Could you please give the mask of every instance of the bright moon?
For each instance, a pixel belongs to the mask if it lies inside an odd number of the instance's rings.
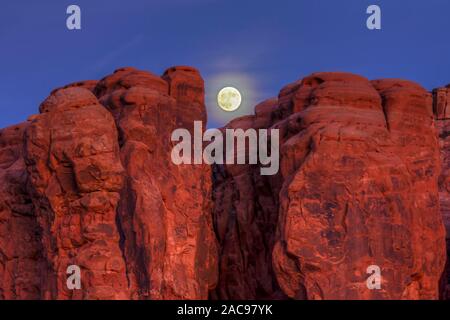
[[[230,112],[234,111],[240,107],[242,100],[241,94],[240,93],[236,88],[232,87],[226,87],[222,89],[221,89],[217,97],[218,105],[224,110]]]

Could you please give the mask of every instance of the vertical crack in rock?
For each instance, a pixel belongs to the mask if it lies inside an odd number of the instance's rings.
[[[274,190],[276,186],[278,176],[274,178],[260,175],[260,167],[253,165],[233,165],[215,165],[214,194],[214,212],[215,228],[219,242],[221,246],[219,281],[217,288],[211,292],[211,298],[216,299],[281,299],[286,297],[277,284],[272,267],[271,259],[278,214],[278,199]],[[271,99],[261,104],[256,107],[256,116],[245,116],[234,120],[225,127],[229,129],[246,129],[258,127],[263,128],[270,124],[272,113],[277,105],[278,99]]]

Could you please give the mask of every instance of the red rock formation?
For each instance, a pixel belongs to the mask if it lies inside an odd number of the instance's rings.
[[[439,181],[439,194],[441,210],[446,228],[447,240],[447,267],[442,279],[442,296],[446,299],[450,299],[450,85],[446,86],[448,87],[435,89],[433,92],[434,98],[434,109],[440,142],[442,167],[441,174]]]
[[[217,254],[216,241],[212,227],[211,202],[211,170],[209,166],[174,165],[170,157],[172,146],[170,139],[173,130],[192,124],[194,120],[206,120],[206,115],[203,100],[203,80],[195,69],[184,67],[177,67],[167,70],[162,79],[152,74],[131,69],[122,69],[100,81],[95,91],[104,105],[114,114],[120,134],[120,151],[122,162],[126,170],[125,179],[125,186],[122,190],[118,216],[122,234],[122,244],[127,265],[127,275],[134,298],[141,296],[152,299],[207,299],[209,290],[216,285],[217,271]]]
[[[2,200],[0,210],[0,299],[206,299],[217,280],[217,247],[212,225],[211,204],[211,170],[209,166],[174,166],[170,160],[172,131],[180,125],[196,120],[206,121],[204,102],[203,80],[194,68],[176,67],[168,70],[161,78],[146,72],[128,68],[121,69],[100,81],[88,81],[71,84],[56,90],[39,106],[41,114],[31,117],[28,123],[2,130],[0,134],[1,161],[0,174]],[[82,273],[82,290],[67,289],[67,268],[71,265],[80,266]]]
[[[26,189],[27,181],[27,174],[23,156],[23,134],[29,123],[25,123],[0,130],[0,252],[0,299],[38,299],[40,295],[40,275],[43,267],[42,248],[40,241],[40,231],[31,199]]]
[[[431,96],[419,86],[410,82],[395,80],[370,81],[359,76],[336,73],[323,73],[312,75],[281,90],[277,107],[267,119],[271,119],[271,127],[280,129],[282,138],[281,149],[281,185],[277,176],[264,186],[272,188],[272,198],[267,208],[279,202],[278,214],[273,214],[268,221],[261,212],[259,199],[252,194],[252,188],[261,184],[247,181],[253,176],[251,167],[235,174],[234,168],[223,167],[219,187],[215,190],[216,197],[223,199],[230,189],[236,190],[234,197],[216,207],[217,227],[222,248],[220,275],[232,279],[242,279],[242,273],[255,275],[254,264],[247,257],[256,255],[257,264],[273,265],[278,284],[287,296],[298,299],[432,299],[438,298],[438,283],[445,259],[444,231],[439,209],[437,182],[440,168],[437,142],[432,114]],[[259,285],[247,279],[235,282],[219,282],[219,291],[223,296],[237,298],[257,298]],[[367,269],[371,265],[378,265],[382,271],[382,290],[369,290],[366,285]],[[278,215],[278,230],[272,256],[265,254],[272,247],[274,215]],[[257,230],[269,230],[263,238],[252,230],[255,236],[245,237],[248,225],[255,225]],[[255,118],[240,120],[240,126],[251,127]],[[270,286],[274,281],[267,280],[270,288],[263,293],[277,293],[276,286]],[[254,252],[247,251],[239,252],[237,248],[254,248],[265,247]],[[266,268],[264,278],[270,278],[270,268]],[[224,208],[229,208],[228,219],[224,218]],[[233,235],[231,240],[222,235]]]
[[[441,120],[445,120],[450,119],[450,85],[446,86],[448,87],[442,88],[438,88],[433,91],[433,107],[436,118],[436,119]]]
[[[87,298],[88,299],[128,299],[125,266],[119,244],[120,237],[116,224],[116,213],[119,195],[123,185],[123,168],[120,162],[117,132],[113,117],[97,100],[91,92],[83,88],[69,88],[56,91],[40,106],[41,114],[27,127],[26,136],[25,157],[30,178],[30,191],[38,220],[43,231],[42,238],[45,258],[49,265],[42,288],[42,297],[48,299]],[[67,269],[71,265],[77,265],[82,269],[83,290],[68,291],[66,283]]]
[[[450,153],[450,113],[446,114],[450,111],[450,85],[446,88],[439,88],[434,91],[434,109],[440,141],[442,165],[442,171],[439,183],[440,189],[440,196],[441,210],[443,213],[444,220],[447,230],[447,234],[450,234]]]
[[[369,81],[361,76],[339,73],[314,74],[281,89],[279,97],[256,106],[255,115],[234,119],[227,128],[280,129],[280,172],[273,176],[261,176],[259,165],[174,165],[171,160],[171,134],[177,127],[192,130],[195,119],[206,123],[203,80],[197,70],[189,67],[172,67],[160,76],[131,68],[123,68],[99,81],[77,82],[54,90],[28,122],[0,130],[0,299],[208,299],[436,299],[439,293],[439,282],[445,263],[445,232],[440,211],[441,205],[446,222],[449,214],[447,137],[450,127],[448,123],[448,88],[435,90],[434,107],[441,140],[442,172],[440,167],[439,148],[433,115],[432,96],[415,83],[399,80]],[[382,285],[380,290],[371,290],[366,286],[367,268],[370,264],[381,267]],[[82,267],[82,290],[68,290],[66,283],[69,265]]]

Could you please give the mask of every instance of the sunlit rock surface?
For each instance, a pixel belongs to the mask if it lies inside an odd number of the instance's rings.
[[[370,81],[356,75],[340,73],[317,73],[284,87],[277,99],[265,103],[256,110],[256,116],[234,121],[228,126],[244,128],[261,126],[280,129],[281,135],[281,173],[271,178],[262,178],[253,167],[220,166],[216,171],[219,178],[215,190],[215,216],[221,249],[220,278],[217,291],[218,298],[280,298],[282,293],[292,299],[437,299],[439,295],[439,280],[445,264],[445,234],[439,205],[438,180],[440,173],[439,147],[433,116],[431,95],[415,83],[399,80]],[[368,290],[366,269],[372,265],[380,266],[382,273],[382,285],[380,290]]]
[[[447,86],[429,93],[418,84],[398,79],[370,81],[360,76],[343,73],[318,73],[299,80],[281,89],[279,96],[256,105],[255,114],[234,119],[225,127],[236,129],[278,129],[280,133],[280,169],[277,175],[262,176],[259,165],[174,165],[171,160],[171,133],[178,128],[193,130],[194,121],[201,121],[205,129],[207,117],[204,101],[204,82],[197,70],[190,67],[171,67],[160,76],[132,68],[122,68],[100,80],[80,81],[55,89],[26,122],[0,130],[0,299],[433,299],[448,297],[448,274],[444,271],[446,262],[445,225],[449,231],[450,200],[448,182],[448,138],[450,130],[450,90]],[[70,290],[67,286],[67,268],[72,265],[81,267],[81,290]],[[367,267],[377,265],[381,270],[381,290],[367,288]]]

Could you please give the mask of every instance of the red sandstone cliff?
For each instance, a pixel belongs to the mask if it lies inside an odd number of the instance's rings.
[[[434,100],[434,112],[436,116],[436,120],[440,141],[440,145],[442,166],[441,175],[439,181],[439,194],[441,210],[442,213],[447,234],[447,267],[442,279],[442,284],[443,298],[450,299],[450,216],[450,137],[450,85],[446,86],[448,87],[435,89],[433,92]]]
[[[440,285],[445,289],[445,232],[442,215],[448,229],[449,199],[446,181],[448,168],[447,144],[449,88],[437,89],[433,96],[415,83],[399,80],[370,81],[356,75],[336,73],[313,74],[281,89],[279,97],[257,105],[255,115],[236,119],[226,126],[230,128],[280,129],[280,172],[274,176],[261,176],[258,165],[173,165],[170,159],[172,131],[177,128],[192,129],[194,119],[206,122],[203,79],[195,68],[174,66],[160,76],[130,68],[120,69],[101,80],[75,83],[54,91],[40,106],[40,114],[32,116],[26,123],[0,130],[0,299],[208,299],[437,299]],[[79,265],[82,271],[82,290],[69,290],[66,285],[68,265]],[[381,266],[382,286],[380,290],[368,290],[366,268],[371,265]]]
[[[271,100],[257,108],[256,115],[233,121],[230,125],[245,128],[262,126],[281,129],[281,175],[264,180],[251,168],[224,167],[219,170],[222,179],[215,191],[216,198],[230,200],[216,203],[216,222],[222,249],[218,292],[220,297],[235,298],[278,297],[280,290],[292,299],[435,299],[439,296],[439,280],[445,261],[444,230],[439,206],[438,179],[440,172],[439,150],[433,116],[431,95],[418,85],[403,80],[388,80],[372,81],[351,74],[319,73],[310,76],[286,87],[281,91],[277,101]],[[365,280],[368,276],[365,271],[369,265],[378,265],[383,270],[382,290],[368,290]],[[255,280],[266,279],[265,287]],[[239,283],[227,279],[242,279]],[[251,247],[256,250],[238,250]]]
[[[174,166],[170,160],[170,134],[176,128],[197,120],[206,121],[202,78],[194,68],[171,68],[162,77],[130,68],[119,70],[98,82],[80,82],[55,91],[40,106],[40,115],[34,116],[26,123],[2,130],[0,136],[2,152],[0,172],[2,198],[0,221],[0,299],[207,299],[209,290],[215,286],[217,275],[217,246],[212,226],[211,205],[211,169],[207,166]],[[82,271],[82,290],[68,290],[66,284],[68,265],[79,265]]]

